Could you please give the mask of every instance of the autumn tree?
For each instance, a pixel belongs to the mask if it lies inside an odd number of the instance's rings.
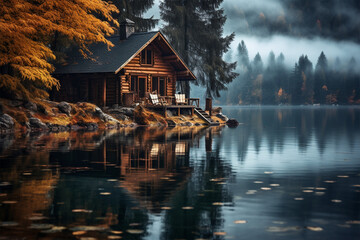
[[[111,47],[112,43],[105,38],[115,32],[111,25],[118,25],[117,21],[113,19],[112,13],[117,11],[115,6],[100,0],[54,0],[50,1],[42,0],[3,0],[0,6],[0,92],[2,97],[8,97],[20,99],[29,99],[39,97],[44,98],[48,97],[47,90],[59,87],[59,82],[51,74],[54,69],[52,62],[56,57],[55,52],[51,49],[54,44],[54,42],[58,44],[57,38],[67,39],[78,46],[81,53],[84,57],[88,57],[91,53],[88,48],[91,43],[101,42]]]

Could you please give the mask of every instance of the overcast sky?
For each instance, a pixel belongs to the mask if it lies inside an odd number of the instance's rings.
[[[235,32],[236,36],[231,46],[232,50],[231,52],[232,60],[236,62],[236,49],[239,42],[243,39],[247,46],[250,58],[252,60],[258,51],[262,57],[263,61],[266,61],[270,52],[273,51],[277,57],[282,52],[284,53],[286,62],[290,65],[294,65],[302,54],[308,55],[309,58],[315,66],[318,57],[323,50],[330,63],[334,61],[336,57],[340,57],[344,63],[348,62],[351,57],[355,57],[357,63],[360,63],[360,45],[350,40],[346,40],[339,41],[332,39],[319,37],[311,38],[304,33],[302,38],[286,35],[273,34],[265,29],[253,27],[249,32],[249,25],[252,25],[252,16],[257,19],[261,13],[268,18],[284,15],[285,9],[280,0],[224,0],[222,6],[227,17],[227,21],[224,27],[224,34],[228,34]],[[360,20],[359,14],[351,9],[339,8],[335,9],[328,9],[328,11],[344,11],[355,24]],[[148,11],[146,16],[153,16],[160,19],[159,6],[160,0],[156,0],[153,8]],[[320,8],[326,8],[326,6],[317,6]],[[245,20],[243,12],[246,12],[246,18]],[[162,27],[160,22],[158,28]],[[258,33],[262,31],[261,37]]]

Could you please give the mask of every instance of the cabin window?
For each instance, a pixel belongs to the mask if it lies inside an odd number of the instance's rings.
[[[165,77],[153,77],[152,80],[152,92],[156,91],[156,92],[162,96],[166,96],[165,85]]]
[[[141,64],[144,65],[153,65],[153,51],[151,50],[143,50],[141,53]]]
[[[131,83],[130,90],[134,92],[137,92],[138,87],[137,86],[138,82],[137,80],[137,76],[131,76]]]

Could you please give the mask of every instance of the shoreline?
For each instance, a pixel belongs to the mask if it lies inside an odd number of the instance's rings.
[[[124,107],[116,105],[112,107],[107,107],[101,108],[91,103],[85,102],[72,103],[64,102],[57,102],[37,99],[32,101],[13,100],[0,98],[0,134],[4,134],[18,132],[22,133],[29,132],[50,132],[81,131],[89,131],[126,128],[133,128],[141,126],[164,127],[173,127],[178,126],[182,127],[201,126],[205,127],[207,124],[195,114],[192,116],[188,115],[174,116],[169,112],[170,116],[166,118],[159,114],[151,111],[140,105],[131,107]],[[222,126],[226,123],[227,117],[222,115],[221,112],[211,118]]]

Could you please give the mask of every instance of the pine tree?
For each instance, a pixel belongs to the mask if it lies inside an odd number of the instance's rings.
[[[61,36],[68,39],[77,44],[82,55],[85,57],[89,56],[88,45],[97,42],[101,42],[106,44],[110,47],[113,45],[104,37],[113,33],[114,31],[110,24],[117,25],[118,23],[112,18],[111,14],[117,11],[115,6],[99,0],[86,1],[80,0],[55,0],[51,1],[41,0],[5,0],[0,5],[0,90],[1,96],[6,97],[28,99],[38,97],[48,97],[46,90],[59,87],[59,82],[50,73],[55,69],[50,62],[56,58],[55,54],[50,48],[50,46],[56,36]],[[93,15],[101,16],[105,21],[101,20]]]
[[[239,78],[238,76],[237,80],[239,83],[236,88],[232,89],[235,93],[237,97],[237,101],[235,102],[238,102],[242,104],[247,104],[251,103],[252,80],[252,67],[251,67],[247,48],[243,40],[239,43],[238,48],[238,68]],[[239,95],[240,92],[240,97]]]
[[[264,73],[263,90],[263,94],[262,103],[265,104],[275,104],[275,97],[277,93],[278,89],[276,85],[277,82],[276,77],[276,65],[275,54],[271,51],[268,57],[268,65]]]
[[[251,91],[252,98],[251,102],[257,104],[261,104],[262,102],[262,94],[263,82],[263,64],[262,59],[259,53],[257,53],[252,63],[252,77],[251,75],[252,83],[252,93]]]
[[[206,93],[207,97],[220,97],[220,91],[226,89],[226,85],[232,81],[237,75],[234,71],[237,63],[228,63],[223,60],[223,55],[228,51],[230,44],[234,37],[234,34],[223,37],[223,26],[226,20],[223,9],[219,8],[223,0],[210,0],[206,1],[186,0],[177,1],[171,0],[166,0],[160,4],[161,14],[162,18],[166,23],[163,28],[164,33],[180,54],[184,60],[197,75],[198,79],[198,83],[206,87]],[[187,81],[182,90],[186,92],[190,92]]]
[[[326,96],[328,93],[328,65],[327,59],[324,53],[322,51],[318,59],[315,70],[314,83],[314,98],[315,102],[323,104],[326,103]]]
[[[119,11],[117,13],[113,13],[113,17],[116,19],[122,20],[126,18],[130,19],[135,22],[135,27],[136,31],[147,31],[155,27],[158,22],[158,19],[154,19],[153,16],[149,18],[144,18],[143,15],[145,13],[154,5],[154,0],[104,0],[107,2],[112,3],[117,7]]]

